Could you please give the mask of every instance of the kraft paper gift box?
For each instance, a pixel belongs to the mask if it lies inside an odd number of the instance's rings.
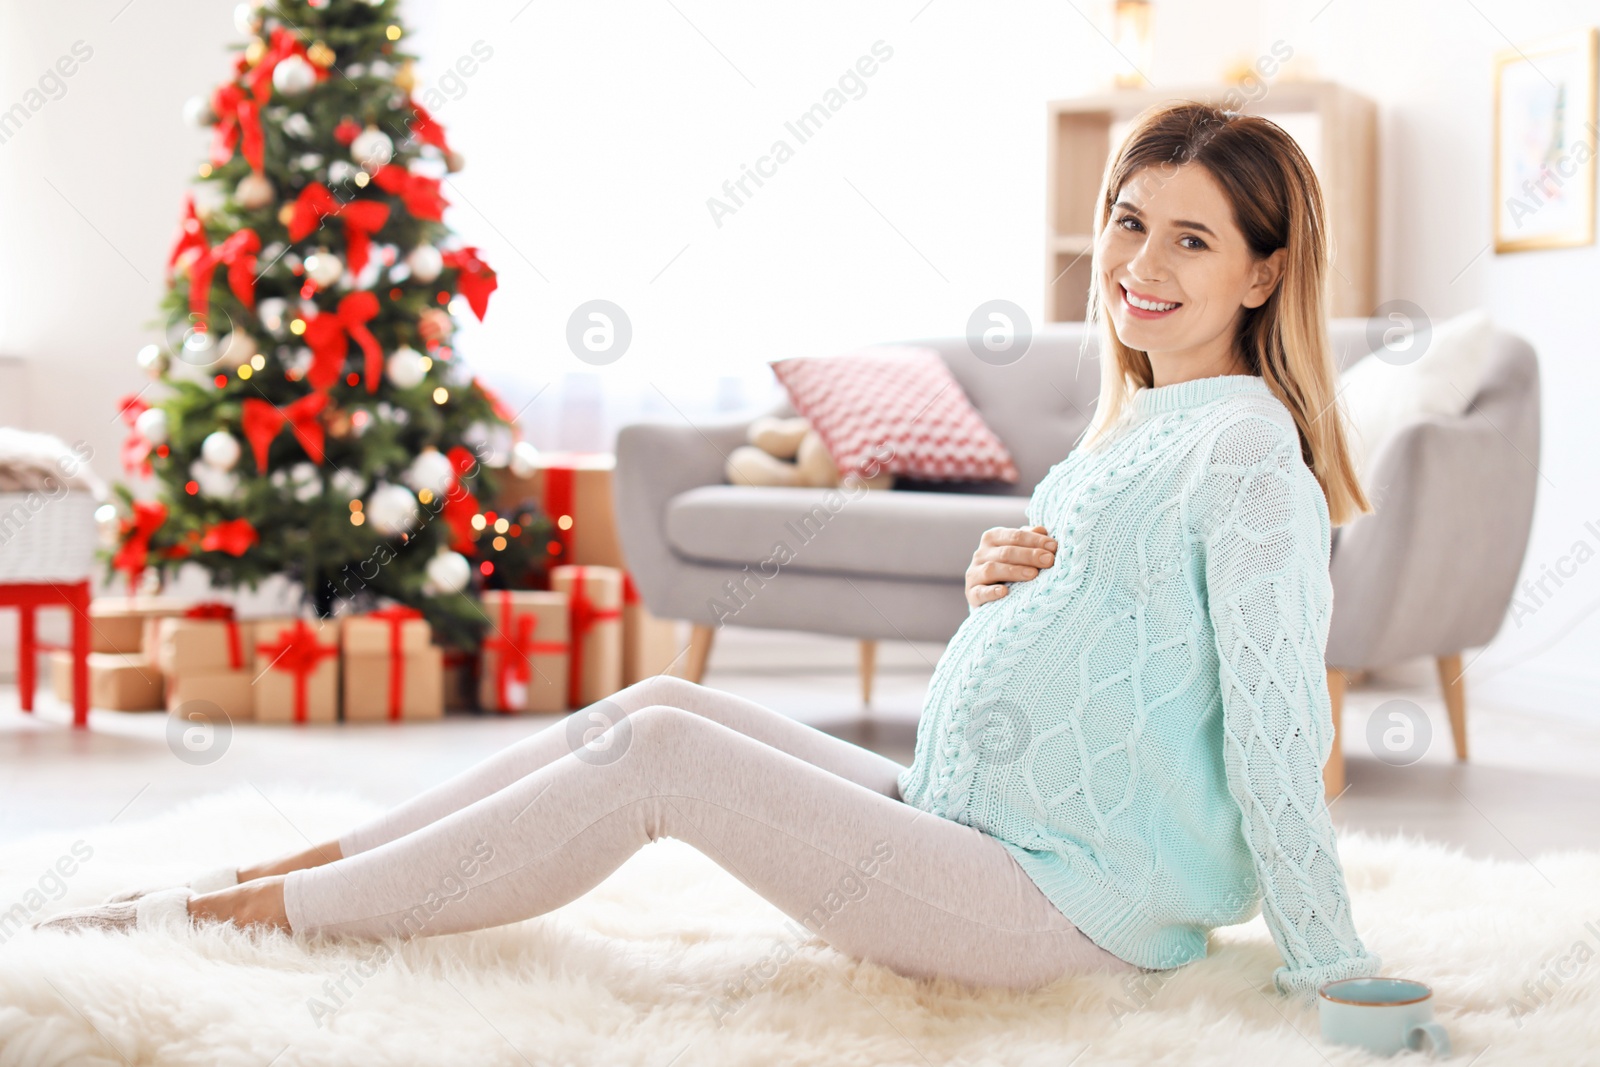
[[[570,602],[567,594],[559,591],[492,590],[483,592],[482,604],[489,621],[480,656],[479,703],[482,709],[509,713],[518,711],[558,713],[567,707],[570,642]]]
[[[163,677],[157,668],[140,654],[90,653],[87,660],[89,677],[89,703],[91,707],[125,711],[150,711],[163,709],[164,689]],[[51,677],[54,694],[62,702],[71,703],[73,696],[71,652],[57,651],[51,654]]]
[[[675,665],[684,644],[678,621],[659,618],[651,614],[644,605],[628,572],[623,571],[624,590],[623,603],[623,658],[622,685],[627,686],[654,675],[666,672]]]
[[[90,630],[91,652],[126,654],[150,654],[145,645],[147,620],[179,614],[193,602],[180,598],[162,595],[109,596],[93,598],[90,608]]]
[[[235,620],[231,606],[210,603],[193,606],[180,615],[151,620],[154,636],[149,647],[151,657],[163,673],[170,677],[190,673],[214,673],[232,671],[249,671],[254,663],[254,647],[252,623]]]
[[[256,650],[254,693],[255,720],[263,722],[335,722],[338,717],[339,691],[339,620],[275,619],[254,621],[253,626]]]
[[[197,705],[204,711],[206,720],[214,722],[217,711],[229,722],[248,721],[255,717],[255,677],[249,669],[240,671],[186,672],[167,678],[166,706],[169,714],[181,714]]]
[[[554,533],[564,548],[551,559],[557,564],[587,564],[621,567],[623,563],[612,493],[612,474],[616,458],[610,453],[586,452],[539,452],[534,472],[526,477],[517,477],[508,470],[495,473],[499,483],[495,502],[508,516],[529,499],[536,500],[555,528]]]
[[[444,705],[443,650],[433,644],[431,628],[420,612],[399,606],[345,619],[342,625],[344,716],[347,721],[371,721],[441,718]]]
[[[571,648],[568,687],[568,706],[574,710],[611,696],[622,687],[622,633],[623,571],[614,567],[591,565],[565,565],[552,568],[550,574],[551,588],[569,595],[571,610]]]

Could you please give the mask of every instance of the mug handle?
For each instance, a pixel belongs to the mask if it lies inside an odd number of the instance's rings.
[[[1451,1044],[1447,1033],[1442,1026],[1434,1022],[1413,1025],[1407,1032],[1406,1041],[1408,1049],[1419,1050],[1421,1046],[1421,1038],[1426,1035],[1431,1046],[1431,1058],[1447,1057],[1451,1055]]]

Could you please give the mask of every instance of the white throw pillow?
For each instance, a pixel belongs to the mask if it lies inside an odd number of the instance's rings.
[[[1346,369],[1341,375],[1340,396],[1346,418],[1351,455],[1364,485],[1373,461],[1392,437],[1403,427],[1432,416],[1462,415],[1478,391],[1487,362],[1491,325],[1487,311],[1477,308],[1432,326],[1426,350],[1415,360],[1399,365],[1370,353]]]

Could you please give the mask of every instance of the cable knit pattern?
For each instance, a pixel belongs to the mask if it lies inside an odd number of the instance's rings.
[[[1205,957],[1208,930],[1263,915],[1285,963],[1273,973],[1277,989],[1311,1001],[1319,985],[1337,978],[1376,974],[1382,962],[1356,934],[1321,773],[1334,740],[1323,656],[1331,617],[1330,524],[1322,489],[1302,460],[1294,419],[1258,376],[1228,374],[1139,391],[1109,442],[1097,450],[1076,449],[1041,479],[1028,504],[1028,523],[1043,525],[1059,543],[1056,564],[970,612],[935,667],[919,723],[915,754],[898,785],[907,803],[997,837],[1063,913],[1106,950],[1140,966],[1162,970]]]

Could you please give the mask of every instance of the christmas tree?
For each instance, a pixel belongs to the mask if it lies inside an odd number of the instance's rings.
[[[185,108],[192,122],[214,128],[211,152],[189,194],[167,272],[165,341],[142,350],[139,362],[164,388],[124,398],[124,467],[153,480],[153,496],[122,486],[111,564],[136,588],[142,575],[193,562],[222,587],[251,586],[280,573],[296,583],[319,616],[329,616],[344,599],[364,607],[381,595],[423,610],[443,637],[464,644],[475,638],[483,617],[469,597],[473,584],[541,567],[552,532],[545,517],[522,510],[510,522],[479,503],[493,499],[492,461],[511,438],[513,416],[452,349],[453,309],[484,317],[497,278],[476,248],[463,245],[443,223],[445,176],[462,165],[442,126],[413,99],[412,56],[402,52],[396,0],[278,0],[236,9],[237,28],[250,36],[225,83]]]

